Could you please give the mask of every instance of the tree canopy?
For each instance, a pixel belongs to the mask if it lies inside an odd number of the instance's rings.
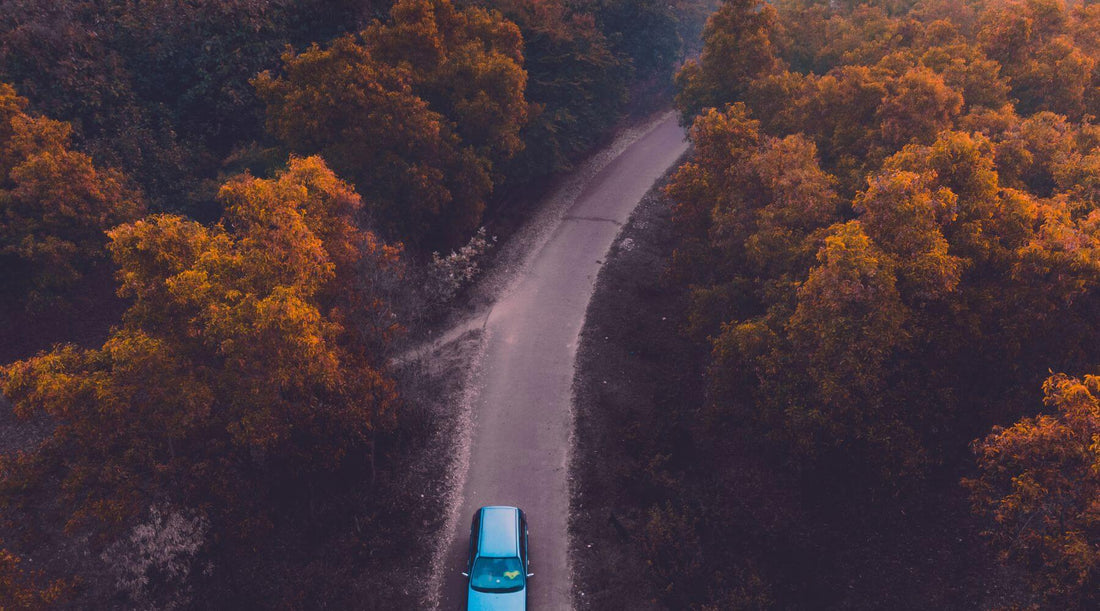
[[[393,271],[399,253],[358,229],[353,219],[362,201],[316,157],[292,160],[286,170],[270,180],[241,176],[224,185],[219,195],[227,213],[213,228],[173,215],[157,215],[112,229],[109,249],[119,269],[120,293],[133,303],[101,349],[61,348],[3,368],[3,389],[20,417],[48,413],[57,427],[37,450],[6,460],[4,488],[41,485],[44,477],[57,474],[71,510],[69,521],[73,527],[89,519],[112,528],[162,500],[204,510],[225,533],[248,534],[271,520],[263,501],[270,485],[254,471],[277,473],[287,486],[314,472],[332,470],[393,420],[394,384],[380,369],[380,355],[367,349],[384,343],[395,330],[370,324],[370,310],[388,306],[359,281],[367,267]]]
[[[491,186],[494,163],[510,158],[523,146],[518,134],[526,119],[525,82],[519,30],[499,14],[474,7],[458,9],[447,0],[406,0],[393,6],[389,22],[376,22],[358,36],[346,35],[324,49],[315,45],[301,54],[289,52],[283,56],[285,75],[276,77],[265,71],[253,82],[268,106],[268,129],[290,149],[296,153],[325,155],[369,197],[369,205],[389,234],[414,243],[453,246],[477,227]]]
[[[26,439],[0,439],[0,510],[36,523],[4,534],[43,529],[91,562],[90,550],[107,550],[118,595],[138,606],[182,606],[209,570],[176,564],[223,559],[235,569],[269,562],[255,543],[300,537],[320,510],[333,517],[334,546],[316,536],[288,545],[304,554],[326,546],[342,569],[365,541],[393,544],[352,514],[373,503],[375,446],[407,455],[428,426],[396,431],[397,387],[385,369],[386,355],[402,324],[436,315],[418,278],[435,278],[457,259],[471,276],[477,264],[467,259],[488,244],[482,224],[529,188],[592,152],[630,112],[639,116],[667,102],[672,73],[713,1],[413,0],[146,0],[125,2],[0,0],[0,81],[0,133],[0,281],[8,290],[3,310],[15,314],[1,343],[16,362],[0,365],[3,431]],[[9,537],[11,553],[0,556],[0,596],[15,606],[44,604],[55,586],[18,562],[38,563],[46,543],[30,535]],[[297,588],[267,576],[245,595],[295,604],[281,595]],[[241,575],[228,571],[213,580],[214,587],[232,588]],[[505,224],[530,209],[510,205]],[[99,580],[77,596],[110,588]],[[467,243],[455,256],[433,254]],[[323,588],[305,572],[300,582]],[[353,517],[354,537],[341,521]]]
[[[144,211],[143,199],[120,171],[97,167],[87,155],[72,149],[70,142],[71,128],[68,124],[26,113],[27,100],[19,96],[10,85],[0,83],[0,274],[10,297],[21,298],[29,304],[47,302],[61,297],[93,264],[105,258],[106,230],[121,222],[133,219]]]
[[[985,438],[975,442],[973,448],[981,471],[978,477],[967,481],[977,511],[990,517],[995,525],[989,533],[1003,556],[1019,560],[1031,569],[1032,585],[1044,594],[1047,604],[1089,607],[1096,603],[1095,581],[1098,564],[1096,541],[1100,527],[1100,510],[1097,505],[1100,494],[1100,453],[1097,446],[1100,435],[1100,378],[1089,375],[1080,380],[1057,374],[1044,382],[1045,402],[1052,413],[1024,419],[1008,428],[997,427]]]
[[[678,238],[671,273],[690,292],[689,334],[710,349],[705,412],[739,439],[787,458],[794,472],[867,489],[901,492],[945,468],[957,470],[967,442],[994,426],[1006,426],[975,446],[983,474],[975,483],[976,508],[996,520],[989,533],[1004,550],[1019,530],[1028,541],[1006,553],[1033,569],[1039,589],[1064,606],[1087,608],[1097,581],[1087,551],[1098,543],[1095,529],[1065,523],[1091,511],[1077,500],[1095,497],[1085,465],[1058,449],[1088,439],[1088,426],[1076,412],[1088,384],[1057,376],[1047,382],[1048,405],[1066,412],[1036,418],[1032,393],[1052,371],[1091,373],[1100,361],[1100,213],[1092,187],[1097,134],[1090,109],[1097,86],[1096,6],[1041,0],[948,3],[918,2],[826,3],[793,0],[775,3],[729,0],[707,21],[702,55],[680,70],[677,104],[691,128],[695,156],[677,171],[667,190],[674,202]],[[1038,509],[1013,509],[1044,456],[1051,459],[1028,502],[1037,507],[1048,490],[1065,508],[1050,509],[1047,526],[1026,524]]]

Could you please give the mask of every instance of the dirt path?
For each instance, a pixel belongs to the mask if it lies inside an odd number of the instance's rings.
[[[613,146],[595,170],[553,196],[560,201],[548,203],[549,216],[535,223],[531,236],[516,235],[531,246],[526,256],[518,257],[494,304],[483,320],[482,351],[470,379],[467,392],[469,425],[454,475],[455,497],[447,530],[449,539],[440,550],[433,577],[439,592],[431,603],[444,610],[463,609],[465,581],[460,574],[464,567],[471,514],[480,506],[494,504],[516,505],[528,511],[533,577],[530,583],[529,608],[542,610],[571,608],[571,581],[567,531],[569,506],[568,465],[572,431],[571,387],[578,336],[597,272],[607,251],[620,228],[647,190],[686,151],[684,132],[670,112]]]

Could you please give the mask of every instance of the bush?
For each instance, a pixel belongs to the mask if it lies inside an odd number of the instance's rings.
[[[150,506],[147,520],[132,528],[128,535],[109,547],[101,556],[115,576],[117,588],[139,608],[170,610],[185,608],[189,603],[193,592],[192,576],[198,564],[197,559],[205,545],[209,522],[193,512],[177,511],[167,507]],[[201,569],[208,575],[214,568],[208,564]]]
[[[432,260],[428,269],[429,282],[427,292],[429,302],[433,304],[446,304],[464,287],[471,283],[480,271],[480,263],[495,244],[497,237],[487,238],[486,229],[481,226],[466,245],[444,257],[437,252],[432,252]]]

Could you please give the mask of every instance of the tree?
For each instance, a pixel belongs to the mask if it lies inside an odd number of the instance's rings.
[[[885,76],[865,66],[847,65],[836,68],[816,81],[816,91],[805,105],[805,111],[801,115],[799,130],[811,135],[817,144],[824,168],[839,178],[843,192],[851,193],[862,187],[867,170],[876,167],[883,154],[879,126],[879,109],[889,92]]]
[[[141,197],[117,170],[96,168],[89,156],[70,149],[71,128],[68,124],[25,114],[26,101],[7,84],[0,83],[0,273],[10,289],[30,307],[59,298],[94,265],[105,258],[106,230],[141,213],[144,207]]]
[[[125,168],[157,209],[212,214],[201,183],[215,176],[224,157],[238,147],[262,136],[263,112],[249,81],[258,71],[272,67],[288,44],[300,49],[312,41],[324,41],[361,26],[371,14],[389,7],[389,0],[304,0],[269,2],[250,0],[150,0],[104,3],[97,0],[55,0],[46,5],[34,0],[0,0],[0,73],[30,100],[35,110],[72,124],[80,147],[99,163]]]
[[[993,272],[986,266],[992,262],[1003,273],[1014,249],[1023,245],[1031,231],[1034,218],[1021,218],[1015,206],[1002,193],[999,175],[995,167],[995,149],[991,141],[981,135],[952,131],[941,131],[932,146],[909,145],[885,161],[883,170],[919,173],[929,194],[938,201],[926,216],[946,238],[955,259],[980,267],[979,272]],[[906,232],[900,227],[896,226],[883,233]]]
[[[831,15],[824,27],[824,44],[817,52],[816,64],[822,73],[842,65],[873,65],[894,52],[912,46],[919,30],[913,20],[895,16],[883,6],[884,2],[863,3],[859,1],[838,14]]]
[[[1032,584],[1044,597],[1047,603],[1065,608],[1092,608],[1097,602],[1097,583],[1100,573],[1100,377],[1089,376],[1079,379],[1060,374],[1049,377],[1043,386],[1048,413],[1024,419],[1007,428],[997,427],[987,436],[972,445],[980,472],[977,477],[963,481],[970,490],[975,513],[990,520],[988,535],[1004,559],[1019,562],[1028,568]]]
[[[447,0],[401,0],[392,7],[390,21],[386,23],[376,21],[361,35],[375,57],[392,66],[408,65],[412,76],[413,92],[428,101],[431,108],[449,119],[462,142],[472,146],[483,156],[495,164],[510,158],[524,147],[519,135],[527,119],[528,109],[524,94],[528,74],[523,69],[523,41],[519,28],[497,11],[472,6],[460,9]]]
[[[690,134],[696,148],[695,156],[677,169],[665,190],[675,203],[674,222],[679,238],[671,266],[672,276],[693,291],[692,333],[704,338],[737,309],[748,296],[743,286],[736,282],[723,283],[736,275],[737,266],[745,260],[744,243],[749,234],[754,210],[739,204],[738,198],[752,178],[743,166],[760,144],[759,123],[751,118],[744,104],[736,103],[723,110],[708,109],[694,121]],[[721,228],[715,228],[716,210],[723,210]]]
[[[702,338],[717,330],[721,322],[757,313],[754,308],[764,293],[790,291],[793,284],[802,280],[819,246],[820,232],[838,219],[839,202],[834,189],[836,181],[820,169],[814,144],[800,135],[779,139],[760,135],[758,122],[750,118],[744,104],[733,104],[723,112],[711,109],[696,119],[691,132],[697,150],[694,159],[680,167],[666,189],[677,203],[674,220],[682,239],[674,256],[673,273],[681,280],[692,284],[692,330]]]
[[[896,79],[890,81],[889,91],[877,111],[884,141],[890,147],[896,148],[913,141],[929,144],[940,131],[951,127],[955,119],[962,111],[963,97],[956,91],[947,86],[939,75],[926,68],[912,68]]]
[[[62,600],[69,585],[60,580],[52,582],[43,587],[38,587],[33,582],[40,577],[35,574],[28,574],[19,567],[23,559],[0,547],[0,607],[7,609],[15,609],[33,611],[49,609]]]
[[[875,465],[888,472],[913,470],[923,458],[913,434],[892,409],[885,384],[891,355],[905,344],[909,331],[905,325],[911,316],[896,287],[895,264],[864,232],[859,220],[836,226],[817,255],[819,262],[798,291],[798,301],[789,323],[792,354],[804,354],[808,367],[806,374],[813,385],[813,394],[787,408],[796,443],[814,452],[839,444],[854,444],[856,456],[866,447]]]
[[[1001,107],[1008,102],[1009,86],[1000,73],[1001,65],[985,56],[979,48],[953,36],[947,44],[929,47],[920,58],[920,63],[940,75],[946,86],[960,93],[963,98],[964,110],[980,107],[995,109]],[[935,22],[929,28],[939,23]]]
[[[593,146],[614,125],[626,101],[630,72],[627,60],[615,53],[607,35],[600,30],[593,15],[577,6],[558,1],[499,0],[493,4],[519,26],[523,36],[524,64],[528,77],[526,96],[531,105],[530,120],[523,129],[524,150],[506,164],[508,181],[516,183],[569,168],[578,157]]]
[[[957,196],[948,189],[931,190],[929,176],[903,171],[881,174],[869,179],[868,189],[857,196],[855,204],[861,222],[869,236],[895,256],[902,293],[914,300],[927,300],[941,298],[955,289],[959,282],[964,260],[948,254],[948,243],[939,228],[956,214]]]
[[[831,2],[780,0],[766,29],[746,26],[770,11],[736,13],[729,2],[709,24],[703,56],[680,73],[680,107],[688,116],[706,106],[692,126],[694,153],[669,184],[676,238],[670,276],[689,302],[683,332],[705,351],[706,396],[691,441],[720,452],[736,446],[765,454],[772,475],[796,478],[789,491],[831,519],[841,512],[874,516],[886,493],[904,510],[938,495],[951,495],[938,474],[968,470],[960,457],[975,433],[998,423],[1026,420],[979,443],[978,511],[994,518],[993,539],[1008,556],[1022,560],[1050,607],[1095,607],[1095,531],[1094,423],[1063,413],[1035,418],[1028,392],[1052,370],[1084,370],[1100,361],[1100,212],[1097,208],[1099,130],[1087,116],[1096,99],[1099,12],[1082,2],[1071,11],[1059,0]],[[729,516],[733,510],[696,494],[703,515]],[[814,545],[835,549],[838,540],[809,536]],[[1029,507],[1005,519],[1005,503],[1018,510],[1024,497]],[[856,542],[844,553],[865,558]],[[740,469],[717,461],[707,470]],[[796,584],[803,578],[791,572],[780,577]],[[803,586],[819,597],[820,583]],[[868,531],[853,523],[856,538]]]
[[[374,267],[393,272],[398,253],[357,229],[353,216],[362,204],[357,195],[317,158],[292,159],[287,170],[271,180],[243,176],[227,183],[218,195],[226,211],[224,220],[212,228],[172,215],[156,215],[112,230],[110,249],[119,270],[120,294],[133,302],[102,348],[85,351],[69,345],[2,369],[3,390],[20,417],[46,412],[57,424],[44,446],[19,458],[5,474],[4,487],[39,486],[48,473],[59,476],[72,527],[88,519],[114,530],[160,501],[203,511],[217,534],[243,536],[265,529],[272,519],[264,499],[273,491],[328,472],[369,448],[374,433],[391,425],[396,398],[393,383],[381,370],[382,356],[367,349],[386,343],[388,330],[360,322],[373,320],[370,311],[388,308],[381,295],[357,280],[363,270]]]
[[[393,6],[390,22],[376,22],[358,36],[347,35],[335,40],[326,49],[316,45],[301,53],[284,53],[284,76],[263,72],[253,82],[267,106],[267,129],[292,151],[303,155],[320,153],[370,197],[370,205],[388,234],[420,246],[449,247],[463,241],[480,221],[486,196],[492,191],[494,166],[510,158],[523,147],[518,133],[528,118],[520,31],[498,13],[474,7],[459,10],[447,0],[406,0]]]
[[[902,407],[896,404],[889,386],[897,353],[909,346],[911,313],[896,287],[895,262],[869,239],[857,220],[832,226],[817,256],[818,264],[797,290],[793,307],[780,296],[762,316],[725,324],[712,343],[712,362],[707,373],[710,408],[740,429],[747,439],[768,439],[780,447],[796,469],[834,475],[836,470],[848,471],[856,465],[877,478],[890,478],[919,471],[927,457]]]
[[[684,2],[679,6],[655,0],[599,0],[595,5],[595,15],[601,31],[607,34],[619,55],[628,58],[633,70],[640,79],[670,79],[674,63],[680,58],[683,44],[679,31],[681,11],[688,12],[695,8],[690,2]],[[694,16],[687,14],[682,19],[689,20]]]
[[[268,107],[268,129],[291,150],[305,154],[320,153],[343,173],[351,177],[359,190],[369,194],[371,211],[388,233],[426,244],[448,243],[476,227],[484,207],[483,198],[492,188],[486,163],[471,150],[463,147],[449,122],[413,92],[413,77],[408,66],[392,66],[377,60],[366,45],[349,35],[337,39],[326,50],[315,45],[300,54],[289,52],[283,56],[285,75],[276,77],[265,71],[255,79],[255,86]]]
[[[720,107],[727,103],[742,101],[748,82],[777,70],[778,60],[771,36],[777,25],[777,12],[770,4],[756,0],[728,0],[708,19],[704,32],[704,48],[698,60],[688,60],[675,78],[678,86],[677,105],[686,123],[707,107]]]
[[[1047,110],[1079,119],[1086,110],[1086,90],[1091,87],[1097,58],[1079,49],[1071,34],[1069,15],[1063,0],[1026,0],[995,3],[982,13],[979,38],[986,53],[999,63],[1012,88],[1012,94],[1020,100],[1020,111],[1026,114]]]
[[[1053,193],[1056,183],[1054,175],[1058,166],[1065,163],[1079,149],[1076,136],[1078,128],[1069,122],[1065,116],[1044,111],[1032,115],[1009,126],[1000,139],[997,152],[998,164],[1005,182],[1010,186],[1027,190],[1041,196],[1047,196]]]
[[[801,280],[805,270],[810,267],[820,242],[819,232],[839,220],[839,202],[835,190],[836,180],[821,169],[818,162],[816,146],[804,136],[794,135],[782,139],[768,138],[748,162],[755,179],[749,181],[749,188],[757,187],[751,196],[754,205],[758,207],[753,234],[745,240],[748,258],[754,265],[753,273],[767,279]]]

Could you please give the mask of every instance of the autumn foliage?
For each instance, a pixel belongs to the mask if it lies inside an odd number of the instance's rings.
[[[264,500],[273,488],[300,485],[310,474],[330,471],[368,446],[373,434],[393,422],[394,384],[380,371],[380,350],[396,330],[374,314],[388,306],[364,279],[395,272],[399,252],[358,229],[354,219],[362,205],[359,196],[318,158],[292,159],[286,170],[270,180],[241,176],[224,185],[218,197],[227,210],[221,223],[208,227],[175,215],[158,215],[112,229],[109,249],[119,269],[120,293],[133,303],[101,348],[86,350],[69,345],[2,369],[4,392],[22,418],[45,412],[57,426],[42,446],[5,463],[5,489],[40,486],[46,477],[59,476],[73,528],[89,521],[114,528],[139,515],[153,502],[168,501],[204,511],[223,535],[241,536],[263,530],[271,522]]]
[[[903,491],[934,471],[957,469],[967,443],[993,426],[1020,422],[977,445],[982,477],[974,481],[978,508],[997,519],[989,531],[1008,556],[1026,561],[1042,591],[1069,606],[1086,608],[1096,587],[1097,530],[1089,522],[1096,494],[1091,468],[1088,385],[1057,376],[1046,383],[1048,402],[1060,415],[1035,419],[1033,394],[1051,371],[1092,372],[1100,362],[1100,218],[1092,169],[1100,131],[1090,122],[1100,51],[1095,42],[1096,7],[1051,1],[874,3],[763,2],[730,0],[707,22],[703,54],[678,73],[679,100],[696,152],[669,184],[679,236],[671,275],[691,292],[688,332],[711,350],[706,417],[728,432],[785,457],[796,474],[867,488]]]
[[[95,264],[105,259],[106,230],[119,223],[133,219],[144,211],[143,199],[117,170],[98,168],[87,155],[72,149],[70,141],[71,128],[68,124],[26,113],[27,100],[19,96],[10,85],[0,83],[0,274],[9,298],[16,298],[31,306],[59,299]]]
[[[50,608],[62,601],[67,590],[67,584],[61,581],[57,581],[41,586],[35,583],[38,575],[25,571],[21,568],[22,560],[5,549],[0,548],[0,608],[36,611]]]
[[[449,0],[147,0],[132,2],[0,0],[0,76],[12,86],[0,84],[0,281],[7,293],[2,309],[19,314],[0,342],[15,359],[44,349],[56,338],[69,342],[1,367],[0,504],[12,551],[37,560],[47,531],[88,559],[110,551],[118,596],[137,606],[183,606],[207,571],[198,566],[214,557],[235,567],[203,585],[237,590],[233,578],[255,587],[240,598],[294,604],[307,588],[242,574],[267,561],[255,544],[274,531],[296,552],[322,547],[342,567],[369,542],[397,546],[397,536],[362,526],[390,515],[355,516],[353,537],[343,519],[371,504],[360,498],[375,492],[375,457],[431,429],[403,434],[397,429],[397,389],[384,368],[393,341],[407,323],[437,314],[414,278],[432,277],[432,269],[406,268],[485,249],[485,214],[539,179],[566,169],[606,138],[628,109],[632,89],[645,112],[650,93],[666,91],[689,32],[699,29],[707,0],[494,1],[458,4]],[[37,574],[20,577],[15,554],[0,557],[3,586],[1,607],[45,605],[51,590],[36,591]],[[333,542],[299,536],[325,511]],[[106,595],[110,580],[99,580],[78,596]],[[325,587],[307,572],[288,569],[313,588]],[[430,258],[470,241],[466,251]],[[203,528],[159,528],[183,521]],[[334,582],[343,576],[315,567]]]
[[[526,96],[529,102],[529,120],[521,132],[526,146],[506,165],[509,180],[518,182],[568,168],[585,151],[590,149],[618,118],[626,99],[629,80],[629,58],[616,54],[608,35],[598,25],[594,15],[568,3],[527,0],[502,0],[495,3],[506,17],[517,24],[523,34],[524,67],[528,73]]]
[[[189,211],[206,209],[205,191],[197,187],[217,173],[224,157],[240,146],[263,135],[263,111],[248,80],[261,71],[274,66],[287,45],[299,47],[342,34],[375,9],[389,7],[386,0],[300,0],[273,2],[246,0],[150,0],[104,4],[96,0],[57,0],[46,3],[23,0],[0,1],[0,75],[31,100],[35,111],[72,124],[77,143],[99,162],[126,170],[158,210]]]
[[[31,100],[36,111],[73,124],[77,142],[99,162],[126,169],[158,210],[213,215],[213,193],[208,184],[224,170],[224,160],[245,161],[265,146],[265,104],[249,81],[265,70],[277,71],[286,48],[302,54],[314,43],[324,47],[344,35],[364,32],[377,18],[392,26],[391,8],[400,3],[405,25],[389,29],[403,39],[402,54],[421,41],[434,50],[405,57],[421,70],[427,57],[443,50],[448,57],[428,79],[454,88],[465,109],[436,107],[441,96],[422,95],[451,120],[463,117],[454,128],[467,143],[481,148],[485,143],[465,140],[473,131],[497,131],[498,145],[515,146],[517,137],[525,145],[503,170],[507,180],[522,183],[569,166],[612,127],[626,107],[628,89],[644,82],[650,91],[664,87],[685,46],[691,46],[713,0],[604,0],[578,3],[555,0],[496,0],[452,6],[448,3],[381,0],[193,0],[148,0],[105,5],[97,0],[55,0],[47,4],[16,0],[1,0],[0,5],[0,74]],[[471,15],[490,15],[498,9],[521,30],[523,61],[518,64],[528,73],[525,109],[513,92],[499,90],[517,76],[511,44],[490,32],[501,26]],[[487,55],[474,51],[470,43],[484,35],[504,44]],[[514,119],[526,112],[530,127],[516,134]],[[501,121],[491,126],[484,122],[494,116]],[[448,49],[437,46],[445,38]]]
[[[965,482],[971,491],[976,510],[990,517],[995,525],[989,533],[1003,556],[1020,561],[1032,570],[1033,584],[1047,598],[1047,604],[1093,606],[1098,602],[1095,586],[1100,565],[1100,552],[1095,544],[1100,534],[1100,378],[1093,376],[1076,379],[1057,374],[1044,382],[1045,402],[1051,413],[1024,419],[1008,428],[996,427],[990,435],[973,443],[981,476]]]
[[[474,7],[459,9],[446,0],[407,0],[394,5],[389,23],[377,22],[358,36],[344,36],[323,49],[316,45],[301,54],[289,52],[283,56],[285,75],[276,77],[264,72],[255,81],[257,90],[268,106],[268,129],[291,150],[303,154],[323,153],[366,194],[371,211],[387,231],[408,241],[453,247],[478,225],[492,182],[493,164],[509,158],[523,147],[518,134],[528,115],[524,92],[526,82],[519,30],[498,13]]]

